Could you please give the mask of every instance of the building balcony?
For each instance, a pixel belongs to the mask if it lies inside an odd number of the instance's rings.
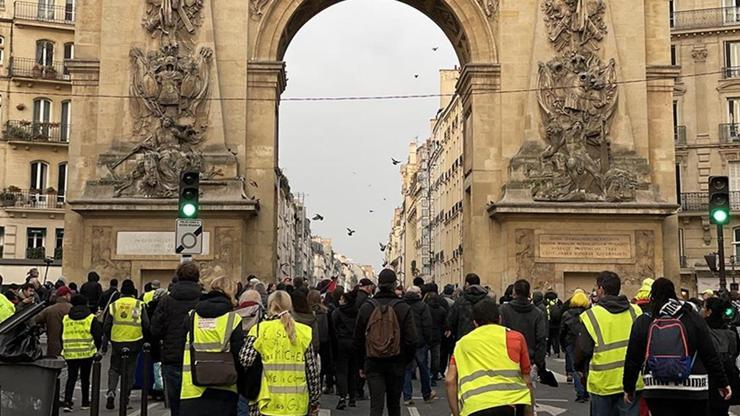
[[[681,11],[675,11],[670,18],[670,23],[672,31],[693,30],[700,29],[719,28],[740,25],[740,7],[723,7],[719,8],[700,9]]]
[[[44,191],[36,190],[21,190],[14,187],[10,187],[0,191],[0,207],[9,210],[17,209],[22,210],[30,209],[31,210],[64,210],[65,194],[56,192],[52,187]]]
[[[686,145],[687,141],[686,140],[686,126],[674,126],[674,143],[677,145]]]
[[[740,123],[727,123],[719,125],[719,138],[721,144],[736,143],[740,143]]]
[[[39,2],[23,2],[15,1],[14,14],[15,19],[27,20],[44,24],[66,25],[73,26],[75,23],[75,17],[76,11],[73,6],[61,5],[62,6],[40,4]]]
[[[3,134],[4,140],[11,142],[23,142],[68,145],[71,132],[71,126],[66,124],[47,122],[34,122],[23,120],[9,120],[6,124]]]
[[[26,250],[26,259],[30,259],[41,260],[45,259],[46,255],[46,251],[45,247],[28,247]]]
[[[681,207],[682,211],[687,212],[705,211],[708,212],[708,192],[689,192],[687,193],[681,193]],[[740,211],[740,191],[732,191],[730,194],[730,207],[732,211]]]
[[[54,62],[47,65],[38,63],[35,59],[12,57],[9,64],[9,76],[12,78],[30,79],[39,81],[62,82],[69,83],[71,79],[64,62]]]
[[[724,67],[722,71],[722,75],[724,79],[735,79],[740,78],[740,66],[732,66],[728,67]]]

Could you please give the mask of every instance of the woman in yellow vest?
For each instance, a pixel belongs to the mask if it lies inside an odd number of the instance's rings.
[[[241,325],[241,317],[234,311],[236,284],[229,278],[222,276],[213,280],[210,285],[210,291],[200,299],[194,310],[191,333],[194,346],[198,351],[213,352],[231,351],[237,372],[242,373],[243,369],[239,363],[239,353],[244,345],[245,335]],[[190,349],[189,341],[184,347],[182,380],[180,398],[180,416],[236,416],[238,397],[236,384],[216,387],[201,387],[194,384],[191,370]]]
[[[522,334],[500,325],[500,314],[495,301],[491,299],[483,299],[473,306],[473,318],[476,328],[458,341],[451,359],[446,376],[446,388],[449,406],[453,416],[524,416],[533,414],[533,396],[529,353],[525,338]]]
[[[312,344],[312,328],[296,322],[291,315],[292,304],[290,295],[283,291],[276,291],[268,297],[268,319],[258,324],[250,330],[245,345],[240,354],[241,365],[248,368],[254,365],[259,354],[263,366],[262,381],[259,395],[256,401],[252,403],[251,415],[278,416],[302,416],[318,414],[321,391],[320,377]]]
[[[68,370],[63,402],[64,412],[70,412],[74,409],[72,399],[77,379],[80,375],[82,392],[81,410],[89,409],[90,403],[90,376],[94,357],[102,343],[103,330],[102,325],[91,311],[88,305],[88,299],[82,295],[74,295],[71,300],[72,307],[68,315],[63,318],[62,341],[62,355],[66,361]]]

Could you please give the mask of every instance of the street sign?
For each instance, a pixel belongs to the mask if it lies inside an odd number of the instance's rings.
[[[177,219],[175,250],[176,254],[185,255],[198,255],[202,254],[203,248],[203,224],[202,220],[196,219]]]

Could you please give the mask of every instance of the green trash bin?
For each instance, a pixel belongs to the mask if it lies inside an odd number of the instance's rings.
[[[43,359],[32,362],[24,363],[16,363],[0,362],[0,416],[28,416],[32,415],[51,416],[54,410],[54,405],[58,398],[58,394],[56,390],[57,380],[66,363],[63,359]]]

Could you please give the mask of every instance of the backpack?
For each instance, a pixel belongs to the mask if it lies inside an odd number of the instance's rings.
[[[658,318],[653,321],[649,327],[647,345],[645,367],[646,373],[650,373],[655,379],[661,382],[668,382],[681,383],[689,378],[696,354],[693,358],[688,355],[688,347],[685,327],[678,318]]]
[[[401,300],[394,300],[384,306],[374,299],[368,300],[374,307],[373,311],[370,315],[366,329],[366,353],[369,358],[389,358],[397,356],[401,354],[401,332],[398,317],[394,309],[395,305],[401,303]]]

